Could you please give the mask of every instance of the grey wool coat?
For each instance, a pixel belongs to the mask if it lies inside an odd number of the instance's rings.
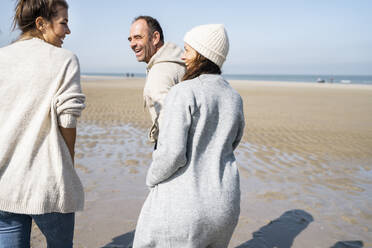
[[[194,79],[182,82],[172,88],[166,97],[162,122],[160,130],[157,150],[153,151],[153,161],[148,171],[146,183],[150,188],[150,192],[142,208],[137,225],[133,247],[137,248],[144,247],[179,248],[188,247],[227,247],[238,220],[240,209],[240,198],[239,175],[233,152],[238,145],[243,134],[244,124],[243,104],[240,96],[220,75],[204,74]]]

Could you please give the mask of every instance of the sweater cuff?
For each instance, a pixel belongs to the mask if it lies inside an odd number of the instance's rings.
[[[59,127],[60,126],[64,128],[75,128],[77,124],[77,119],[74,115],[68,114],[61,114],[58,118]]]

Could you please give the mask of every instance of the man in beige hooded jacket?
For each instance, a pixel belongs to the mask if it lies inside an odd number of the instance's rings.
[[[161,120],[161,112],[164,99],[171,87],[180,82],[185,72],[185,68],[184,63],[181,59],[182,49],[172,43],[164,42],[163,32],[161,27],[157,20],[149,16],[138,16],[133,20],[130,30],[129,40],[131,49],[135,52],[136,57],[139,62],[147,62],[147,76],[143,94],[145,106],[149,109],[152,121],[152,125],[149,134],[150,141],[156,143],[159,131],[159,128]]]

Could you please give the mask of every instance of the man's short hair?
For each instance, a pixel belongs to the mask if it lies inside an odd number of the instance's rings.
[[[135,18],[132,23],[136,22],[137,20],[141,20],[141,19],[145,20],[149,28],[150,36],[156,31],[158,31],[160,35],[160,40],[163,44],[164,40],[163,31],[158,21],[154,18],[150,16],[142,16],[142,15]]]

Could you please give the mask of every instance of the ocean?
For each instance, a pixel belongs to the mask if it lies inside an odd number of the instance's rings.
[[[372,75],[305,75],[267,74],[222,74],[228,80],[243,80],[266,81],[291,82],[296,82],[317,83],[315,82],[324,83],[350,84],[357,84],[372,85]],[[103,76],[126,77],[138,77],[145,78],[147,74],[143,73],[82,73],[82,75],[95,76]]]

